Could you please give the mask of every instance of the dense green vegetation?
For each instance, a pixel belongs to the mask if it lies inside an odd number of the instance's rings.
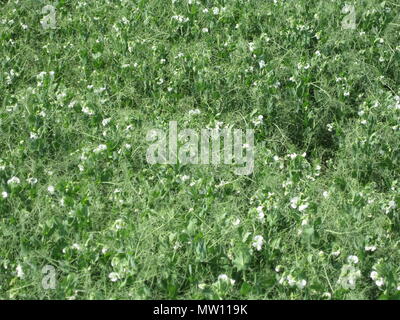
[[[346,2],[341,0],[207,0],[57,1],[0,1],[0,299],[391,299],[400,298],[400,125],[400,5],[394,1],[354,1],[356,28],[343,28],[343,21],[351,20],[351,11],[343,12]],[[146,160],[146,133],[153,128],[167,129],[173,119],[182,128],[230,127],[255,130],[255,171],[249,176],[238,176],[229,165],[150,165]],[[56,278],[55,290],[43,286],[45,265],[54,267]],[[54,22],[50,6],[54,6]]]

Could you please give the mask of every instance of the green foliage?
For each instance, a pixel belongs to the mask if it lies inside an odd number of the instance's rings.
[[[344,0],[162,1],[158,0],[84,1],[58,0],[55,29],[42,28],[43,8],[49,1],[1,1],[0,14],[0,299],[399,299],[400,285],[399,247],[400,223],[400,78],[400,6],[393,1],[364,0],[355,2],[356,29],[342,29]],[[155,128],[166,129],[172,119],[182,128],[231,127],[255,129],[255,172],[249,176],[236,176],[230,166],[182,165],[149,165],[146,160],[146,131]],[[55,266],[57,281],[54,291],[42,288],[43,266]]]

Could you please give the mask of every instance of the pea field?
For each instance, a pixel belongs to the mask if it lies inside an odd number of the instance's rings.
[[[0,299],[42,299],[73,300],[99,299],[288,300],[351,300],[400,299],[400,1],[394,0],[57,0],[0,0]],[[210,151],[200,132],[219,132],[234,132],[212,146],[235,139],[233,162],[227,153]],[[191,138],[188,150],[182,146],[186,140],[174,137],[174,133]],[[201,161],[184,155],[197,156],[202,149]]]

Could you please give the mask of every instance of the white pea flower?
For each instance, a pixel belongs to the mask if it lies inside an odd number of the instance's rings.
[[[122,219],[118,219],[114,222],[114,226],[115,230],[119,230],[123,228],[124,226],[125,228],[125,223]]]
[[[241,220],[239,218],[237,219],[234,221],[233,220],[233,225],[236,226],[240,225]]]
[[[347,259],[348,263],[352,263],[357,264],[359,261],[358,257],[353,255],[350,255]]]
[[[41,117],[45,118],[46,116],[45,110],[44,112],[43,109],[39,114]]]
[[[120,276],[119,274],[115,272],[111,272],[109,275],[109,279],[113,282],[117,282],[116,281],[120,280]]]
[[[261,222],[263,223],[265,220],[265,215],[263,211],[264,207],[262,206],[258,206],[256,209],[258,214],[257,219]]]
[[[200,283],[202,284],[198,284],[198,288],[202,290],[204,290],[205,289],[207,285],[204,283]]]
[[[253,239],[253,241],[252,246],[256,248],[257,251],[261,251],[264,241],[264,238],[260,235],[256,235]]]
[[[263,122],[264,118],[263,115],[259,115],[254,121],[253,119],[253,124],[256,126],[260,126]]]
[[[22,265],[18,265],[16,268],[17,276],[18,278],[23,279],[24,279],[25,275],[25,274],[21,266]]]
[[[376,280],[378,279],[378,273],[376,271],[372,271],[370,274],[370,278],[375,281]]]
[[[297,282],[296,284],[299,289],[302,289],[306,286],[307,282],[307,281],[303,279],[298,281]]]
[[[105,126],[111,121],[111,118],[106,118],[102,120],[102,125]]]
[[[248,42],[249,51],[252,52],[255,50],[255,46],[254,42],[250,42],[249,44]]]
[[[93,150],[94,153],[98,153],[107,149],[107,146],[103,144],[100,144],[98,147]]]
[[[72,248],[73,249],[77,250],[81,250],[81,246],[78,244],[76,243],[71,246]]]
[[[93,115],[94,115],[94,113],[90,108],[86,107],[82,107],[82,112],[90,116]]]
[[[182,177],[181,175],[181,180],[184,182],[190,179],[190,176],[184,175]]]
[[[376,251],[377,247],[376,249],[376,246],[372,245],[374,246],[367,246],[365,247],[365,251],[369,251],[372,252]]]
[[[8,193],[5,191],[3,191],[2,194],[2,198],[4,199],[8,197]]]
[[[235,280],[231,279],[225,274],[222,274],[218,276],[218,281],[226,282],[232,285],[236,284],[235,283]]]
[[[38,180],[37,179],[32,177],[33,178],[28,178],[27,181],[29,184],[34,185],[36,184]]]
[[[338,257],[341,253],[339,250],[337,251],[332,252],[332,255],[336,257]]]
[[[30,132],[30,139],[34,140],[38,139],[38,135],[34,132]]]
[[[322,297],[327,299],[331,299],[331,294],[332,293],[326,292],[322,294]]]
[[[198,109],[192,109],[194,110],[189,110],[189,112],[188,112],[190,116],[197,115],[201,114],[201,111]]]
[[[307,203],[300,205],[298,209],[299,211],[303,211],[308,208],[309,204]]]
[[[290,200],[291,206],[293,209],[296,209],[298,205],[299,199],[300,201],[299,197],[295,197]]]
[[[176,16],[172,16],[172,19],[177,21],[181,23],[184,23],[189,21],[189,18],[179,15],[174,15]]]
[[[54,186],[50,185],[51,186],[48,186],[47,190],[50,194],[54,194],[55,190]]]
[[[8,185],[13,184],[18,184],[20,183],[20,179],[19,178],[14,176],[15,177],[13,177],[7,181],[7,183]]]
[[[382,287],[384,284],[384,279],[383,278],[379,278],[379,279],[375,281],[375,283],[378,287]]]
[[[288,275],[286,279],[288,282],[289,286],[293,286],[296,285],[296,280],[292,275]]]

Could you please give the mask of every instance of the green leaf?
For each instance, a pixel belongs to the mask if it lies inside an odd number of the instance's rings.
[[[245,270],[250,262],[251,258],[249,251],[246,249],[241,249],[237,254],[233,261],[234,266],[236,267],[238,271],[242,271]]]

